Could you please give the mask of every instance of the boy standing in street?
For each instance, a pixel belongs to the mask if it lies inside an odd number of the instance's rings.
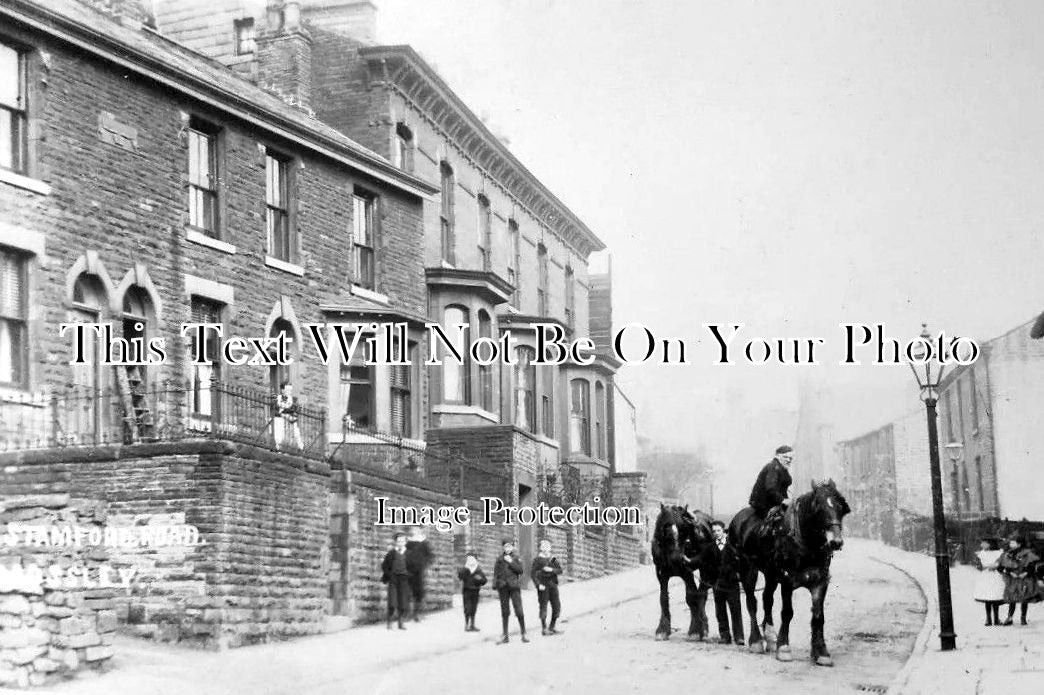
[[[545,537],[539,542],[538,555],[534,558],[531,569],[531,578],[537,586],[538,594],[539,615],[544,636],[561,634],[556,628],[556,623],[559,617],[561,608],[559,595],[558,578],[563,571],[558,560],[551,555],[551,541]],[[552,609],[550,626],[547,622],[547,608],[549,601]]]
[[[476,556],[472,553],[468,553],[463,567],[458,570],[458,577],[462,583],[462,593],[465,624],[465,631],[475,632],[480,631],[475,625],[475,617],[479,600],[480,588],[487,583],[487,577],[479,566]]]
[[[529,642],[526,633],[525,623],[521,599],[521,577],[523,570],[521,561],[514,551],[514,540],[507,539],[502,542],[503,553],[496,561],[494,568],[494,581],[493,588],[498,592],[501,608],[503,635],[498,644],[505,644],[509,642],[508,625],[511,607],[513,607],[521,632],[521,640],[524,644]]]
[[[724,644],[734,643],[740,647],[744,646],[744,633],[740,601],[740,586],[737,555],[735,549],[728,541],[724,524],[720,521],[714,520],[711,525],[713,541],[704,551],[700,567],[701,582],[710,585],[713,589],[716,617],[719,629],[719,643]]]
[[[388,585],[388,600],[387,629],[391,629],[393,617],[397,618],[398,628],[404,631],[403,619],[409,605],[409,576],[406,559],[406,535],[400,532],[394,535],[394,547],[388,551],[382,563],[382,581]]]

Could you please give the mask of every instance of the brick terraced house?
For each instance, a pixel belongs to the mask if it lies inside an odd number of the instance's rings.
[[[591,497],[642,504],[644,477],[616,458],[614,362],[604,348],[611,329],[610,276],[588,273],[588,258],[604,244],[528,171],[411,48],[374,46],[371,3],[175,1],[155,5],[137,0],[4,0],[0,19],[0,525],[66,521],[125,527],[184,524],[198,528],[203,542],[171,547],[112,547],[85,559],[135,571],[130,593],[87,596],[98,625],[114,622],[138,636],[223,647],[311,633],[379,616],[384,602],[374,573],[391,529],[374,527],[375,496],[402,505],[472,504],[484,493],[521,504]],[[432,606],[448,606],[456,555],[468,545],[491,558],[502,534],[518,535],[524,553],[532,553],[537,533],[552,536],[573,579],[594,576],[637,563],[643,533],[609,528],[468,529],[430,536],[438,560],[431,573]],[[511,332],[520,339],[515,365],[423,364],[430,321],[465,325],[470,338]],[[308,324],[404,324],[402,335],[358,328],[377,350],[405,351],[410,365],[388,366],[320,360]],[[198,340],[179,331],[184,322],[216,323],[229,335],[265,339],[253,356],[265,363],[281,342],[295,362],[289,365],[194,364]],[[58,332],[62,323],[109,323],[117,355],[163,338],[166,355],[159,363],[99,368],[96,343],[76,366],[73,335]],[[591,365],[534,366],[533,322],[555,324],[569,337],[599,337],[598,359]],[[12,682],[37,682],[49,667],[30,654],[0,651],[0,674]],[[112,655],[100,641],[70,648],[69,663],[100,662]],[[1,547],[0,562],[28,557]],[[317,329],[333,344],[333,328]]]

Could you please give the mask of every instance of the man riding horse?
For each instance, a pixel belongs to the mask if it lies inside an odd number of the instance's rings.
[[[843,546],[842,519],[851,510],[832,479],[825,482],[812,481],[811,489],[785,505],[792,480],[789,469],[793,454],[789,445],[777,448],[775,459],[763,467],[752,490],[749,507],[737,513],[729,525],[729,540],[738,551],[740,576],[750,619],[749,646],[753,652],[763,649],[762,629],[768,650],[775,647],[777,659],[790,661],[789,628],[793,616],[792,593],[796,588],[805,588],[810,592],[812,605],[810,657],[818,665],[828,666],[833,664],[824,639],[824,603],[830,580],[831,555]],[[776,634],[773,623],[774,594],[778,587],[782,593],[781,630]],[[758,606],[755,592],[759,571],[766,581],[762,595],[764,619],[759,626],[757,618]]]
[[[793,457],[793,449],[787,445],[782,445],[776,449],[774,458],[762,468],[751,491],[749,505],[761,520],[765,521],[762,530],[763,535],[769,535],[784,515],[786,507],[784,503],[788,497],[788,490],[792,482],[790,467]]]

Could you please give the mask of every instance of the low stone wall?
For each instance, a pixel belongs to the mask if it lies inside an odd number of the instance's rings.
[[[130,530],[137,533],[179,527],[198,531],[198,536],[160,539],[150,543],[107,544],[101,549],[115,568],[134,572],[129,591],[117,592],[112,600],[121,628],[137,636],[210,648],[223,648],[321,632],[330,607],[327,580],[329,525],[329,469],[325,463],[229,442],[199,441],[0,453],[0,487],[4,499],[20,494],[59,493],[69,496],[71,505],[104,505],[106,530]]]
[[[408,525],[377,526],[377,497],[386,497],[388,505],[411,507],[457,506],[459,502],[438,490],[420,487],[414,480],[408,484],[368,471],[333,471],[331,479],[331,539],[330,586],[334,614],[347,617],[352,623],[361,624],[384,620],[386,615],[386,586],[381,583],[380,563],[392,544],[395,531],[408,531]],[[496,595],[492,588],[492,569],[505,538],[517,539],[517,528],[480,525],[481,505],[470,502],[471,523],[442,533],[431,527],[424,530],[436,558],[427,575],[425,610],[449,607],[459,589],[456,573],[467,551],[474,551],[491,580],[481,592],[482,600],[494,600]],[[644,534],[639,526],[632,532],[617,527],[547,526],[534,528],[534,540],[550,538],[554,552],[566,571],[563,581],[593,578],[637,566],[644,543]]]
[[[12,495],[0,500],[0,528],[5,532],[0,544],[0,685],[26,687],[73,676],[83,669],[104,669],[113,655],[112,638],[117,625],[113,596],[120,580],[108,554],[103,549],[66,548],[58,555],[41,546],[21,544],[25,536],[10,529],[32,525],[47,529],[57,524],[74,524],[82,528],[97,528],[105,517],[105,505],[73,505],[67,493],[43,495]]]

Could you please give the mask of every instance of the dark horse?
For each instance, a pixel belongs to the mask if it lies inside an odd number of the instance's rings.
[[[702,640],[708,635],[708,624],[706,610],[707,589],[698,587],[693,574],[698,565],[698,559],[707,543],[711,541],[710,517],[698,511],[690,512],[687,506],[666,506],[661,503],[661,510],[654,527],[651,552],[660,588],[661,617],[656,632],[656,640],[668,640],[671,632],[671,622],[669,605],[668,584],[671,577],[682,577],[686,587],[686,602],[690,610],[691,618],[688,634],[689,639]]]
[[[740,574],[750,618],[750,651],[767,651],[775,647],[777,658],[782,661],[790,661],[789,628],[793,616],[792,595],[795,588],[804,587],[810,591],[812,602],[811,635],[811,658],[817,665],[830,666],[834,665],[824,641],[824,604],[830,577],[829,571],[832,554],[843,547],[842,519],[851,510],[833,480],[823,483],[812,483],[812,491],[800,496],[789,505],[783,518],[775,528],[767,529],[751,508],[744,509],[735,516],[729,527],[729,539],[739,551]],[[757,620],[757,602],[755,588],[759,570],[765,577],[763,596],[765,646]],[[776,586],[781,588],[782,612],[778,637],[774,633],[772,612]]]

